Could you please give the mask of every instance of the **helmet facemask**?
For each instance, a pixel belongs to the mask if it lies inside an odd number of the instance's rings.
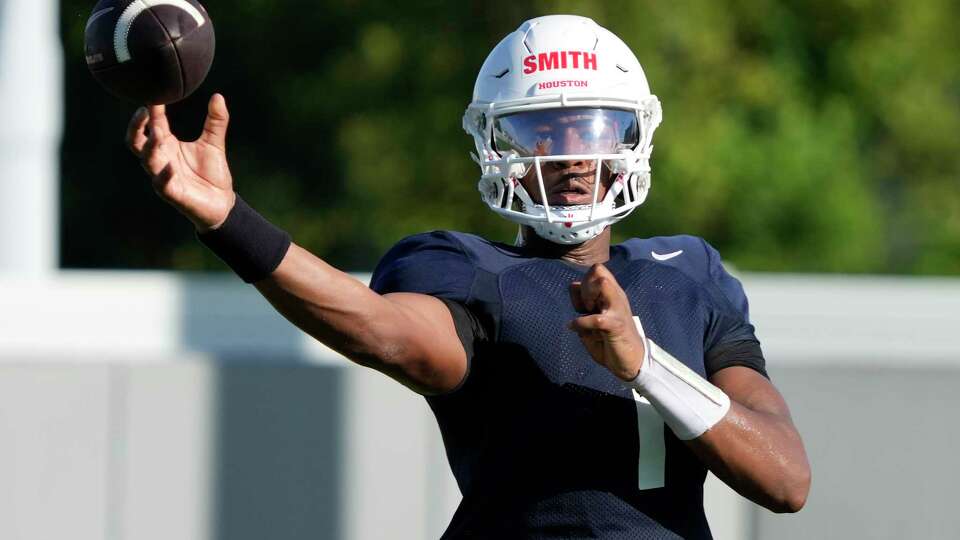
[[[651,137],[660,117],[659,102],[653,96],[632,108],[589,107],[558,107],[487,116],[487,111],[472,116],[469,108],[465,117],[465,126],[470,121],[478,151],[484,158],[473,156],[483,170],[478,186],[484,201],[494,212],[514,222],[531,227],[542,238],[561,244],[579,244],[601,234],[606,227],[627,216],[645,200],[649,188]],[[549,186],[544,184],[544,165],[572,161],[592,163],[594,172],[589,199],[575,204],[550,204]],[[553,139],[573,118],[581,127],[574,130],[575,142]],[[600,199],[600,187],[609,178],[606,194]],[[524,180],[537,191],[530,194],[523,184]],[[598,137],[583,137],[593,127]],[[564,153],[571,148],[576,153]]]

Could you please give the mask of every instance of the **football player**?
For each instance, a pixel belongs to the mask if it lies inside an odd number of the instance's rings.
[[[528,21],[497,44],[482,67],[463,124],[475,143],[482,199],[494,212],[521,225],[516,244],[508,245],[457,232],[436,231],[403,239],[382,258],[368,287],[291,242],[289,235],[269,223],[235,194],[226,157],[227,108],[222,95],[211,98],[203,135],[195,142],[181,142],[172,134],[161,105],[136,112],[126,135],[130,149],[140,158],[158,194],[194,223],[202,240],[293,323],[358,364],[377,369],[426,397],[439,422],[450,465],[464,497],[444,538],[711,538],[702,503],[702,486],[708,469],[748,499],[777,512],[796,512],[806,503],[811,471],[786,404],[769,379],[741,284],[724,270],[717,252],[702,239],[688,236],[635,239],[611,246],[609,227],[643,203],[649,188],[652,138],[662,113],[636,57],[620,39],[588,18],[550,15]]]

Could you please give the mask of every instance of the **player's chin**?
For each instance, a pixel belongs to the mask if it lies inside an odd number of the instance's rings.
[[[560,193],[552,194],[547,199],[550,206],[574,206],[589,205],[593,203],[593,197],[591,193],[573,192],[564,192]]]

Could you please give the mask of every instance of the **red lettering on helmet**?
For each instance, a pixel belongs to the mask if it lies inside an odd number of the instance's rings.
[[[542,71],[555,69],[559,69],[559,52],[552,52],[550,53],[541,53],[538,55],[539,65],[539,70]]]
[[[583,69],[588,69],[597,70],[597,58],[595,53],[583,53]]]
[[[579,68],[579,60],[582,53],[578,51],[571,51],[567,53],[572,58],[572,67],[575,69]]]
[[[537,85],[538,90],[546,90],[556,88],[574,88],[589,87],[589,81],[585,80],[563,80],[561,81],[550,81],[542,82]]]
[[[524,65],[523,74],[531,74],[537,71],[537,60],[535,56],[531,55],[524,58]]]
[[[554,51],[550,52],[543,52],[536,55],[530,55],[523,58],[523,73],[528,75],[541,71],[545,71],[561,69],[573,69],[598,70],[598,62],[596,53],[581,51]]]

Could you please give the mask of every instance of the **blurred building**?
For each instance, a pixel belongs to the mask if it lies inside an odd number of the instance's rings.
[[[62,51],[59,38],[57,0],[5,0],[0,6],[0,272],[14,272],[33,275],[50,272],[57,267],[58,225],[58,174],[60,134],[62,126]]]
[[[286,323],[255,291],[232,277],[149,272],[57,272],[57,154],[61,125],[61,63],[54,0],[6,0],[0,4],[0,307],[0,539],[9,540],[230,539],[417,539],[438,537],[459,500],[433,419],[423,400],[381,375],[353,366]],[[960,350],[955,333],[960,326],[960,280],[748,274],[743,277],[772,377],[789,401],[813,462],[814,480],[807,508],[797,515],[777,516],[751,505],[712,478],[706,487],[707,508],[717,539],[950,539],[960,537],[960,515],[953,509],[960,472],[954,457],[960,442],[954,415],[960,408]]]
[[[353,366],[290,326],[252,289],[233,277],[141,272],[64,272],[52,279],[0,277],[0,433],[0,539],[67,538],[96,540],[165,538],[191,539],[432,538],[440,535],[459,499],[431,413],[422,399],[376,372]],[[785,394],[807,445],[815,476],[808,505],[800,514],[778,516],[749,504],[714,479],[706,490],[708,514],[718,539],[844,539],[957,538],[960,518],[952,509],[960,472],[953,462],[960,436],[951,429],[959,406],[960,360],[954,334],[959,325],[960,280],[749,275],[743,276],[773,379]]]

